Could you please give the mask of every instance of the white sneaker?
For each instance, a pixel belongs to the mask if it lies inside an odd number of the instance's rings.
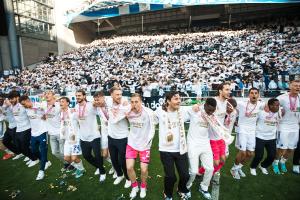
[[[263,174],[268,175],[268,170],[267,169],[260,166],[259,167],[261,170]]]
[[[115,171],[113,167],[111,167],[111,170],[110,168],[109,173],[110,175],[115,173]]]
[[[24,157],[26,158],[22,161],[26,162],[30,160],[29,157]]]
[[[131,185],[131,181],[126,179],[126,181],[124,187],[125,188],[129,188]]]
[[[242,177],[246,177],[246,175],[242,170],[240,167],[238,170],[238,172],[241,178]]]
[[[12,158],[12,160],[16,160],[21,158],[25,155],[21,154],[19,154],[15,156]]]
[[[39,171],[39,172],[36,178],[36,180],[42,180],[44,177],[45,176],[44,171],[40,170]]]
[[[235,179],[239,180],[240,178],[240,174],[239,176],[238,170],[231,168],[230,171],[234,179]]]
[[[191,199],[191,192],[190,191],[186,193],[185,194],[185,198],[187,199]]]
[[[199,191],[203,196],[204,198],[209,200],[212,199],[211,194],[207,191],[205,191],[200,188]]]
[[[98,167],[94,174],[95,175],[99,175],[100,174],[99,169]]]
[[[257,169],[250,168],[250,174],[254,176],[256,176],[257,175],[256,170]]]
[[[116,179],[118,177],[116,172],[114,172],[113,177],[113,179]]]
[[[188,190],[192,187],[193,183],[189,183],[191,184],[187,185],[187,188]]]
[[[34,161],[31,161],[29,165],[28,166],[28,167],[32,167],[39,163],[39,160],[38,159]]]
[[[114,182],[114,183],[112,184],[117,185],[124,179],[124,176],[119,176],[121,177],[117,177]]]
[[[27,167],[32,161],[33,160],[30,160],[26,162]]]
[[[106,179],[106,174],[101,174],[99,180],[100,183],[104,182]]]
[[[293,165],[293,173],[300,174],[300,166],[298,165]]]
[[[129,197],[132,199],[134,199],[136,197],[139,190],[139,189],[138,185],[137,187],[133,187],[130,193]]]
[[[47,161],[45,165],[45,170],[46,170],[52,165],[51,161]]]
[[[146,197],[146,193],[147,189],[145,188],[141,188],[140,194],[140,198],[142,198],[142,199]]]

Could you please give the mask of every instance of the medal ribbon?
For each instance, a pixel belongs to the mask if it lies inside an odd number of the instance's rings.
[[[49,112],[51,112],[54,106],[54,104],[52,105],[48,105],[48,102],[47,105],[47,111],[45,113],[46,116]],[[50,108],[49,109],[49,107],[50,107]]]
[[[296,103],[297,105],[297,97],[293,97],[290,95],[289,95],[290,109],[292,112],[296,112],[296,107],[297,107]]]
[[[266,119],[270,120],[271,119],[272,119],[275,114],[275,113],[270,112],[269,112],[267,117],[266,115]]]
[[[107,108],[105,107],[101,107],[101,111],[102,111],[107,121],[109,118],[109,114],[108,116]]]
[[[227,118],[226,116],[225,121],[224,123],[226,127],[230,127],[229,126],[231,122],[231,118],[230,114],[227,114]]]
[[[79,119],[82,119],[84,116],[86,108],[86,103],[82,106],[79,105],[79,114],[78,115]]]
[[[255,109],[256,109],[257,105],[257,103],[256,103],[254,108],[249,112],[248,113],[249,108],[248,108],[250,101],[247,102],[247,103],[245,115],[246,117],[250,117],[250,116]]]
[[[68,110],[66,111],[62,111],[62,115],[61,120],[63,121],[68,117],[67,113],[68,115]]]
[[[131,118],[137,118],[141,116],[143,111],[143,110],[142,108],[141,112],[137,113],[135,113],[131,111],[129,112],[128,117]]]

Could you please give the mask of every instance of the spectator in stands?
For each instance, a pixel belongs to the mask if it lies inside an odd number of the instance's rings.
[[[274,79],[271,79],[270,84],[269,82],[268,88],[271,90],[277,90],[278,87]]]

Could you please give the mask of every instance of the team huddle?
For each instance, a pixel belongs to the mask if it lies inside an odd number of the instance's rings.
[[[229,154],[229,146],[233,141],[232,131],[238,132],[235,142],[238,153],[230,171],[234,179],[239,179],[246,176],[242,169],[243,165],[252,160],[250,166],[250,174],[256,176],[258,166],[263,174],[268,174],[268,167],[272,166],[274,173],[279,174],[287,172],[285,162],[294,151],[293,172],[300,174],[299,163],[299,143],[300,81],[295,80],[290,82],[290,89],[288,93],[264,102],[259,97],[259,89],[251,88],[249,92],[249,100],[240,102],[230,97],[230,83],[225,82],[219,85],[217,98],[207,98],[204,103],[200,103],[192,106],[180,106],[181,102],[180,94],[176,91],[172,91],[166,94],[165,101],[163,105],[155,111],[143,106],[142,97],[138,94],[133,94],[128,102],[122,95],[122,89],[116,86],[112,87],[110,91],[112,102],[106,99],[103,92],[96,92],[93,96],[93,102],[87,102],[85,90],[78,90],[75,95],[77,103],[74,108],[70,108],[70,98],[62,97],[57,100],[54,93],[50,91],[44,92],[45,102],[34,102],[26,95],[20,96],[18,91],[11,91],[6,98],[3,94],[0,98],[0,119],[8,124],[3,137],[3,143],[7,149],[4,159],[11,158],[18,159],[25,155],[25,160],[28,167],[40,164],[36,180],[42,180],[45,176],[45,172],[52,164],[47,158],[48,144],[49,140],[52,154],[64,164],[62,171],[73,172],[75,178],[80,178],[85,172],[84,162],[86,161],[96,168],[95,175],[99,175],[99,181],[103,183],[106,179],[106,170],[104,166],[104,161],[110,162],[112,166],[108,173],[113,175],[114,180],[113,184],[118,185],[125,179],[125,188],[132,188],[129,195],[131,199],[135,198],[139,192],[140,198],[146,198],[147,187],[148,167],[150,163],[151,147],[156,125],[159,125],[159,149],[161,162],[164,170],[164,199],[169,200],[173,198],[173,192],[176,179],[175,166],[179,177],[177,192],[181,199],[190,199],[192,186],[196,176],[203,176],[199,189],[205,199],[211,199],[209,188],[213,175],[219,172],[224,165]],[[134,167],[135,161],[139,156],[141,175],[139,184]],[[262,161],[265,148],[267,153],[266,158]],[[186,134],[186,128],[185,123],[190,123]],[[85,161],[81,160],[82,155]]]

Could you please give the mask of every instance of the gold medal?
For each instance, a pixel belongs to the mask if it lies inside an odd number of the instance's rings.
[[[76,136],[75,138],[75,134],[71,134],[70,139],[71,142],[75,142]]]
[[[29,118],[34,119],[38,118],[35,116],[37,115],[32,115],[30,116],[29,117]]]
[[[166,137],[167,143],[172,143],[174,138],[173,135],[173,133],[172,132],[168,132],[167,136]]]

